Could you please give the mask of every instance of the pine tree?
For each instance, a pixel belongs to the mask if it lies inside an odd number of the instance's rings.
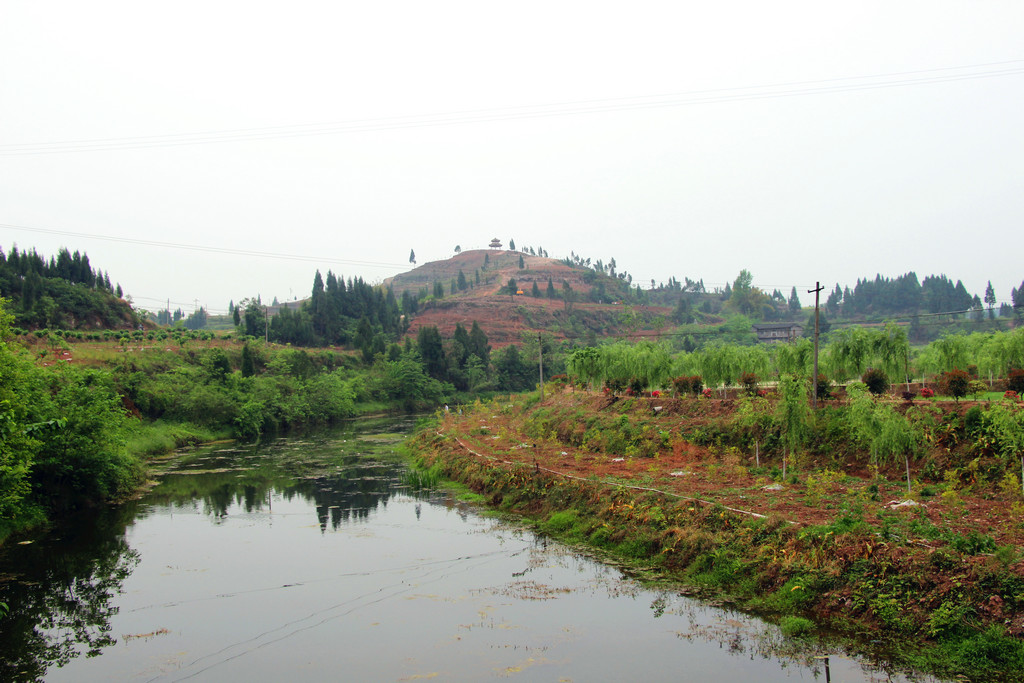
[[[984,301],[988,308],[989,320],[994,319],[995,315],[996,298],[991,281],[988,281],[984,296]]]
[[[489,361],[490,346],[486,335],[482,330],[476,321],[474,321],[469,334],[469,349],[470,353],[479,357],[485,366]]]
[[[416,259],[414,250],[410,250],[409,262],[413,264],[415,264],[416,263]]]
[[[242,353],[241,370],[242,377],[252,377],[255,373],[255,365],[252,352],[249,344],[247,342],[243,347]]]
[[[514,251],[516,250],[515,244],[513,239],[509,239],[509,250]]]

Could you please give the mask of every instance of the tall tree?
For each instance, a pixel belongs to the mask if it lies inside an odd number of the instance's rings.
[[[797,292],[795,285],[791,291],[788,303],[790,313],[795,314],[799,314],[802,309],[800,301]]]
[[[516,249],[515,244],[513,239],[509,239],[509,249],[513,251]]]
[[[489,356],[491,348],[486,335],[480,327],[478,323],[474,320],[469,335],[469,349],[470,353],[480,358],[486,366],[489,361]]]
[[[417,334],[417,346],[424,366],[428,374],[435,379],[443,380],[447,371],[447,366],[443,348],[443,342],[437,327],[433,326],[425,326],[420,328]]]
[[[416,259],[414,250],[411,250],[410,253],[409,258],[409,262],[413,264],[414,264],[416,263]]]
[[[989,320],[994,319],[995,315],[996,298],[993,286],[992,286],[991,281],[988,281],[984,296],[984,301],[989,310],[988,309]]]

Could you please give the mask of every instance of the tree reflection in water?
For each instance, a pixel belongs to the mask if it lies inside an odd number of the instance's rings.
[[[5,549],[4,565],[15,555],[18,567],[16,575],[5,567],[0,578],[0,601],[9,604],[10,613],[0,621],[0,681],[41,680],[49,667],[65,665],[77,656],[97,656],[103,648],[117,643],[111,632],[111,619],[119,609],[111,603],[121,591],[124,580],[138,564],[139,555],[129,548],[124,536],[126,520],[131,518],[130,506],[88,514],[64,531],[61,537]]]

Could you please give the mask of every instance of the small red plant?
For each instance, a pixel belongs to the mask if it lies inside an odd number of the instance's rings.
[[[768,391],[765,389],[761,389],[757,390],[757,396],[761,397],[765,397],[768,395]]]
[[[707,398],[711,398],[713,393],[711,389],[707,388],[703,390],[702,394]]]
[[[920,394],[922,398],[930,398],[934,397],[935,393],[932,389],[925,387],[921,389]]]
[[[1012,401],[1019,402],[1021,399],[1019,395],[1016,391],[1011,390],[1007,390],[1004,394],[1004,398]]]
[[[655,390],[651,392],[652,397],[657,398],[660,396],[660,391],[656,390]]]

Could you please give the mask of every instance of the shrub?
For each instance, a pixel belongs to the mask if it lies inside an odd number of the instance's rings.
[[[758,379],[756,374],[752,372],[746,372],[741,375],[739,380],[741,385],[749,396],[754,396],[757,392]]]
[[[869,392],[875,396],[880,396],[889,390],[890,386],[890,382],[885,372],[879,369],[870,368],[862,375],[861,380],[867,387]]]
[[[1012,369],[1008,372],[1007,379],[1007,389],[1015,392],[1019,395],[1024,394],[1024,370],[1020,369]]]
[[[970,389],[970,376],[966,371],[958,369],[954,369],[950,371],[942,373],[939,380],[940,390],[945,394],[952,397],[958,402],[960,398],[966,396]]]
[[[819,373],[817,379],[817,397],[820,399],[828,399],[832,397],[832,390],[831,383],[827,376],[824,374]]]
[[[916,392],[910,391],[903,391],[902,394],[902,398],[909,403],[912,402],[917,395]]]
[[[988,388],[984,382],[973,378],[969,383],[969,393],[975,397],[975,400],[979,400],[988,390]]]
[[[923,387],[920,393],[922,398],[930,398],[934,397],[935,393],[932,389],[927,387]]]
[[[814,623],[805,618],[796,616],[784,616],[780,621],[780,629],[784,635],[792,637],[804,635],[812,631],[814,627]]]
[[[676,377],[671,380],[672,385],[677,395],[684,395],[690,393],[691,384],[690,381],[690,376],[682,376]]]

